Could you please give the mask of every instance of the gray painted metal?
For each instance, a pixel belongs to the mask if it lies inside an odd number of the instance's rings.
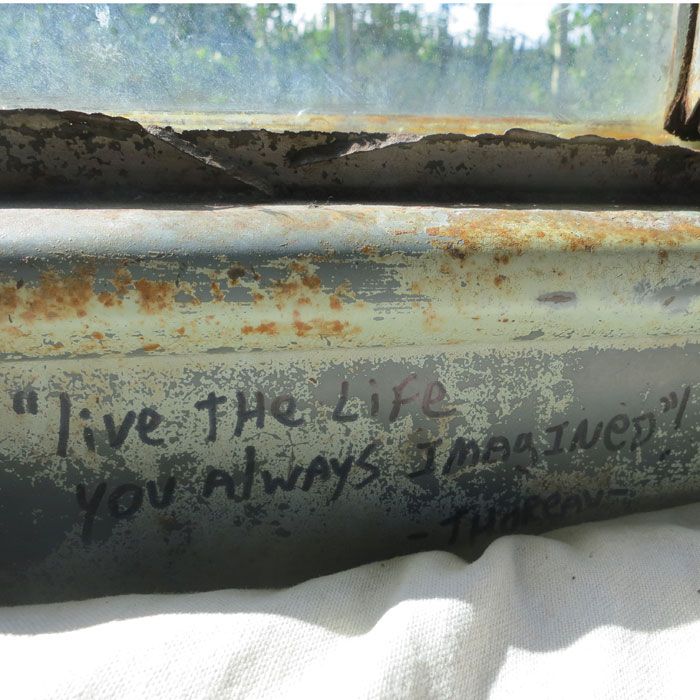
[[[0,219],[0,414],[0,520],[4,535],[0,549],[2,602],[49,600],[119,592],[281,585],[382,557],[428,548],[453,548],[475,557],[493,538],[699,498],[698,418],[700,213],[661,210],[410,207],[353,205],[321,207],[275,205],[266,207],[151,209],[6,209]]]

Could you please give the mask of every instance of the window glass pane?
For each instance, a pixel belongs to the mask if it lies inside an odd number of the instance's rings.
[[[133,112],[258,113],[257,125],[275,124],[275,115],[339,114],[344,115],[423,115],[435,117],[541,118],[559,122],[660,121],[669,90],[676,8],[672,5],[515,3],[484,4],[342,4],[307,3],[303,5],[0,5],[0,107],[50,107],[121,114]]]

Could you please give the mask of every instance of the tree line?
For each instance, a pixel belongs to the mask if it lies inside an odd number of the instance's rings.
[[[667,5],[560,4],[552,7],[546,33],[536,40],[515,32],[494,31],[491,5],[483,2],[469,7],[475,14],[474,28],[458,34],[449,28],[453,7],[445,3],[432,13],[419,5],[371,4],[329,4],[311,21],[302,22],[293,4],[223,5],[4,5],[0,7],[0,107],[45,106],[113,111],[146,110],[226,111],[462,115],[553,116],[561,120],[614,119],[654,115],[665,100],[671,54],[674,6]]]

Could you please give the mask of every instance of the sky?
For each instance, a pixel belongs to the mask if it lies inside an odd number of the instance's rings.
[[[501,0],[501,2],[493,2],[491,12],[491,32],[496,35],[511,34],[522,36],[533,42],[548,35],[548,18],[557,3],[533,0],[523,2]],[[477,25],[476,3],[451,3],[449,31],[457,36],[470,32],[475,33]],[[305,2],[297,2],[297,13],[302,22],[312,21],[321,14],[324,3],[310,0]],[[437,12],[441,3],[437,2],[419,3],[428,12]]]

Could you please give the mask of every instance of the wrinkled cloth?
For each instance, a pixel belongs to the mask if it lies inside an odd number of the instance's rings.
[[[354,698],[358,697],[475,698],[696,698],[700,696],[700,504],[557,530],[545,536],[508,536],[495,541],[474,564],[451,554],[431,551],[356,568],[278,591],[229,590],[197,594],[125,596],[59,604],[0,609],[0,664],[4,698],[157,698],[242,697]]]

